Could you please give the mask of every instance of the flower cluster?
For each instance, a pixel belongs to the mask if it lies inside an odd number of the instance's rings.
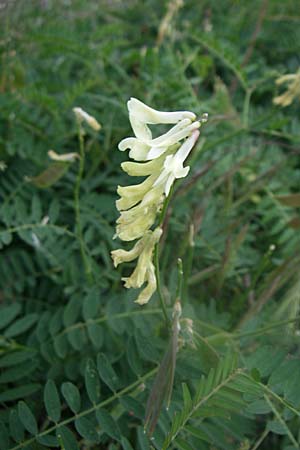
[[[280,77],[276,80],[276,84],[279,85],[286,83],[288,83],[287,91],[281,95],[274,98],[273,101],[274,104],[279,105],[283,107],[289,106],[293,101],[297,97],[300,101],[300,69],[297,73],[293,74],[287,74]]]
[[[156,283],[154,267],[152,261],[153,251],[163,231],[158,227],[152,232],[151,228],[156,220],[165,198],[169,195],[171,187],[176,179],[185,177],[189,171],[189,167],[184,167],[184,163],[198,138],[201,121],[197,121],[194,113],[188,111],[164,112],[154,110],[135,98],[131,98],[128,102],[129,119],[135,136],[123,139],[119,144],[119,151],[129,150],[129,157],[135,161],[122,162],[121,166],[124,171],[131,176],[146,177],[144,181],[138,184],[123,187],[119,186],[117,191],[120,197],[115,204],[121,215],[117,220],[116,236],[125,241],[131,241],[139,239],[130,251],[116,250],[111,253],[115,266],[123,262],[131,261],[138,257],[138,264],[131,276],[123,279],[127,288],[141,288],[145,282],[146,286],[135,302],[142,304],[147,303],[156,289]],[[154,138],[148,124],[175,124],[166,133]]]

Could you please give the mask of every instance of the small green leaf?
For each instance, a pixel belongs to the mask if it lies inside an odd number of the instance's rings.
[[[177,438],[175,442],[176,448],[178,448],[178,450],[194,450],[194,448],[181,438]]]
[[[60,418],[61,414],[61,405],[59,395],[54,381],[50,379],[46,383],[44,391],[44,401],[47,413],[50,419],[54,421],[54,422],[58,422]]]
[[[16,381],[23,378],[24,377],[29,375],[36,370],[36,369],[38,365],[37,359],[32,361],[26,361],[25,363],[21,364],[20,364],[16,367],[14,366],[2,372],[0,376],[0,384],[9,383]]]
[[[57,437],[49,435],[44,435],[46,436],[41,436],[36,438],[37,442],[38,442],[43,445],[47,447],[57,447],[59,444]]]
[[[122,443],[123,450],[134,450],[133,448],[127,439],[123,435],[121,439],[121,445]]]
[[[248,405],[246,411],[255,414],[266,414],[272,411],[272,409],[270,405],[263,399],[258,399],[260,400],[257,400]]]
[[[55,351],[59,358],[64,359],[67,354],[69,345],[68,342],[67,338],[65,334],[59,334],[56,336],[55,337],[53,342]]]
[[[0,402],[12,401],[13,400],[21,399],[33,394],[33,393],[38,391],[41,387],[40,384],[36,383],[31,383],[29,384],[25,384],[21,386],[15,388],[11,388],[5,391],[0,394]]]
[[[98,409],[96,412],[96,417],[99,424],[103,431],[109,436],[114,439],[119,440],[120,440],[121,435],[117,424],[106,410],[102,409]]]
[[[35,435],[38,433],[38,429],[37,422],[33,414],[30,409],[24,401],[19,401],[18,406],[18,413],[20,420],[27,431],[32,434]]]
[[[28,360],[32,358],[36,355],[36,351],[28,350],[24,350],[26,351],[15,351],[3,356],[0,360],[0,368],[10,367],[16,365],[20,363]]]
[[[277,420],[272,420],[267,423],[267,429],[276,434],[282,435],[286,435],[288,430],[287,429],[282,423]]]
[[[99,306],[100,299],[99,294],[99,289],[97,288],[93,288],[86,297],[83,302],[83,316],[86,321],[95,317],[97,314]]]
[[[91,341],[93,345],[96,349],[100,349],[103,345],[104,337],[103,329],[99,324],[95,323],[89,323],[87,327],[88,336]]]
[[[0,234],[0,240],[3,244],[8,245],[11,243],[12,239],[12,233],[11,233],[7,231],[1,231]]]
[[[146,337],[136,330],[135,336],[138,352],[139,350],[140,355],[144,360],[149,361],[153,361],[157,362],[159,360],[159,356],[157,350],[152,343],[150,338]]]
[[[78,433],[85,439],[93,443],[97,443],[99,440],[99,436],[96,430],[95,424],[85,417],[82,417],[75,420],[75,427]]]
[[[3,422],[0,422],[0,449],[3,450],[8,450],[9,446],[9,434],[7,429]]]
[[[80,299],[76,296],[75,296],[71,298],[71,299],[68,303],[64,309],[63,314],[63,322],[65,327],[69,327],[75,323],[79,315],[81,307],[81,303]]]
[[[100,397],[100,382],[95,363],[92,359],[88,359],[86,366],[85,373],[85,384],[86,388],[89,398],[92,403],[96,403],[99,401]]]
[[[0,329],[4,328],[5,327],[20,313],[21,309],[21,305],[18,303],[14,303],[14,304],[1,308],[0,323]]]
[[[82,328],[74,328],[76,329],[69,330],[67,334],[68,339],[71,345],[75,350],[80,351],[82,348],[85,342],[86,338],[84,331]]]
[[[81,400],[80,397],[80,393],[78,389],[75,385],[70,382],[66,382],[62,384],[61,389],[62,395],[63,395],[65,399],[67,404],[74,413],[78,413],[80,409]]]
[[[76,438],[71,430],[65,426],[60,426],[57,430],[56,434],[58,439],[61,443],[64,450],[79,450],[79,449]]]
[[[108,360],[106,355],[102,353],[99,353],[97,357],[97,367],[100,377],[109,388],[113,391],[117,390],[119,386],[119,380],[112,366]]]
[[[182,383],[183,398],[184,402],[184,407],[190,407],[190,406],[192,402],[191,395],[187,385],[185,384],[187,383]]]
[[[133,415],[137,417],[138,418],[143,419],[145,414],[144,408],[142,404],[135,399],[129,396],[124,396],[120,398],[120,402],[129,415]]]
[[[137,349],[136,340],[132,337],[131,336],[128,342],[126,351],[127,353],[127,359],[131,369],[138,376],[142,374],[143,369],[143,365]]]
[[[39,316],[39,315],[35,313],[31,313],[19,319],[15,322],[7,329],[6,329],[4,333],[5,337],[10,338],[15,337],[21,334],[31,328],[34,323],[38,320]]]
[[[14,409],[10,411],[9,421],[9,425],[10,433],[13,438],[16,442],[21,442],[24,438],[24,428],[19,418],[17,411]]]

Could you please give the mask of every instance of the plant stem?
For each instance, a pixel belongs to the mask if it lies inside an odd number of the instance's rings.
[[[156,244],[156,246],[154,252],[154,259],[155,271],[157,287],[157,290],[160,302],[161,308],[168,328],[170,325],[170,321],[168,316],[164,297],[162,291],[160,277],[159,255],[159,244]]]
[[[80,249],[83,262],[87,279],[90,284],[92,280],[92,273],[90,264],[86,253],[85,248],[82,231],[81,219],[80,210],[80,188],[84,170],[85,162],[84,139],[84,134],[83,129],[80,122],[77,120],[78,128],[78,135],[80,155],[79,166],[78,172],[74,189],[74,196],[75,214],[76,228],[77,234],[80,244]]]
[[[166,303],[164,297],[162,290],[160,273],[159,254],[159,242],[155,245],[154,255],[154,259],[155,273],[157,286],[157,290],[162,311],[168,328],[170,327],[170,320],[167,313]],[[159,217],[158,226],[162,228],[166,215],[171,196],[173,191],[173,186],[168,196],[165,200]]]

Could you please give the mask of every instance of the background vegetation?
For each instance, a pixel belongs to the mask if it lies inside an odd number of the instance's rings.
[[[300,448],[299,265],[299,212],[291,201],[279,197],[300,191],[300,120],[298,100],[285,109],[272,105],[272,98],[279,93],[274,80],[282,74],[296,72],[299,66],[300,20],[298,0],[232,1],[164,1],[2,0],[0,35],[0,162],[0,243],[1,354],[0,361],[0,449],[123,449],[236,450],[258,449],[291,450]],[[189,109],[199,115],[208,111],[210,120],[203,129],[189,177],[178,185],[164,224],[166,238],[161,258],[164,288],[170,314],[176,291],[178,256],[184,261],[183,309],[173,396],[168,412],[164,407],[151,441],[143,431],[145,406],[157,368],[167,347],[169,338],[157,298],[142,308],[133,303],[135,295],[122,287],[121,276],[128,268],[113,269],[109,251],[120,246],[114,241],[116,185],[129,183],[119,164],[127,156],[117,151],[117,142],[131,133],[125,103],[131,95],[161,110]],[[65,173],[57,182],[41,189],[39,176],[51,163],[46,153],[50,148],[59,153],[78,152],[77,132],[72,107],[81,106],[103,124],[100,133],[87,130],[85,167],[82,180],[78,179],[78,162],[54,169]],[[75,212],[76,185],[80,190],[80,235]],[[91,273],[87,278],[82,259],[83,246]]]

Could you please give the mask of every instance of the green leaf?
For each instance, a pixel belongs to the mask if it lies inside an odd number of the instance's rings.
[[[36,351],[29,350],[26,350],[22,351],[15,351],[3,356],[0,360],[0,368],[10,367],[18,364],[28,360],[32,358],[36,355]]]
[[[132,416],[133,415],[140,419],[143,419],[145,414],[144,408],[142,404],[135,399],[129,396],[124,396],[120,398],[120,402],[125,410],[127,411],[128,415]]]
[[[97,355],[97,367],[100,377],[104,382],[112,391],[116,391],[118,389],[119,385],[119,380],[112,366],[108,360],[105,354],[101,353]]]
[[[180,450],[194,450],[194,447],[193,447],[187,443],[187,442],[180,438],[177,438],[175,442],[176,448],[178,448]]]
[[[25,377],[29,375],[36,370],[36,369],[38,365],[37,359],[32,361],[26,361],[25,363],[21,364],[20,364],[16,367],[14,366],[2,372],[0,376],[0,384],[12,382],[16,381]]]
[[[85,417],[82,417],[75,420],[75,427],[78,433],[85,439],[93,443],[97,443],[99,440],[99,436],[97,431],[96,430],[94,423]]]
[[[99,292],[99,288],[95,286],[95,288],[91,290],[84,300],[83,303],[83,316],[86,321],[95,317],[97,314],[100,302]]]
[[[57,430],[56,434],[58,439],[62,444],[64,450],[79,450],[79,449],[76,438],[71,430],[65,426],[60,426]]]
[[[64,175],[68,170],[70,166],[70,163],[56,162],[51,164],[50,163],[49,167],[42,172],[38,175],[29,179],[30,182],[36,186],[40,188],[47,188],[51,186],[64,176]]]
[[[68,341],[66,334],[59,334],[56,336],[55,337],[53,342],[55,351],[59,358],[64,359],[67,354],[69,346]]]
[[[185,384],[187,383],[182,383],[183,398],[184,402],[184,407],[190,407],[190,406],[192,402],[191,395],[187,385]]]
[[[20,420],[27,431],[32,434],[35,435],[38,433],[38,429],[37,422],[33,414],[30,409],[24,401],[19,401],[18,406],[18,413]]]
[[[88,358],[85,371],[85,384],[86,388],[89,398],[92,403],[96,403],[99,401],[100,397],[100,382],[96,366],[93,360]]]
[[[211,441],[207,434],[198,428],[195,427],[190,425],[186,425],[185,428],[186,431],[199,439],[210,443]]]
[[[13,438],[16,442],[21,442],[24,438],[24,428],[19,418],[17,411],[14,409],[10,411],[9,421],[9,425],[10,433]]]
[[[7,429],[3,422],[0,422],[0,449],[3,450],[8,450],[9,448],[9,434]]]
[[[61,405],[59,395],[54,381],[50,379],[46,383],[44,391],[44,401],[47,413],[50,419],[54,421],[54,422],[58,422],[60,420],[61,412]]]
[[[5,337],[10,338],[15,337],[23,333],[32,327],[33,324],[38,320],[39,316],[39,315],[35,313],[31,313],[19,319],[15,322],[7,329],[6,329],[4,333]]]
[[[272,420],[267,423],[267,429],[276,434],[282,435],[286,435],[287,433],[287,429],[280,421],[276,420]]]
[[[121,444],[123,448],[123,450],[134,450],[133,448],[127,439],[123,435],[121,439]]]
[[[36,438],[39,443],[47,447],[56,447],[59,445],[59,441],[58,441],[57,437],[53,436],[48,434],[49,435],[41,436],[40,436]]]
[[[146,337],[136,330],[135,336],[138,352],[139,350],[140,355],[144,360],[149,361],[153,361],[157,362],[159,358],[159,356],[157,350],[152,343],[150,337]]]
[[[0,402],[12,401],[13,400],[21,399],[30,395],[31,395],[41,389],[41,385],[37,383],[31,383],[29,384],[25,384],[21,386],[15,388],[11,388],[5,391],[0,394]]]
[[[109,436],[114,439],[119,440],[121,436],[120,431],[117,424],[113,419],[111,415],[104,409],[98,409],[96,412],[96,417],[99,424],[103,431]]]
[[[253,402],[247,406],[247,412],[255,414],[266,414],[272,411],[272,409],[270,405],[263,399],[261,399]]]
[[[77,328],[75,329],[69,330],[67,334],[68,339],[71,345],[75,350],[80,351],[85,343],[85,334],[83,329],[81,328]]]
[[[138,436],[139,448],[141,450],[150,450],[150,446],[149,439],[145,433],[143,428],[139,426],[137,432]]]
[[[89,323],[87,327],[87,330],[88,336],[91,341],[93,345],[96,349],[100,349],[102,347],[104,339],[104,334],[103,329],[99,324],[95,323]]]
[[[1,231],[0,234],[0,240],[4,245],[8,245],[12,242],[13,234],[7,231]]]
[[[131,336],[128,342],[126,351],[127,355],[127,359],[130,366],[130,367],[135,374],[139,376],[142,374],[143,369],[143,365],[137,349],[137,346],[135,338]]]
[[[62,384],[61,389],[62,394],[64,397],[67,404],[74,413],[78,413],[80,409],[81,400],[80,397],[80,393],[78,389],[75,385],[70,382],[66,382]]]
[[[65,328],[69,327],[75,323],[79,315],[81,307],[81,303],[80,299],[76,296],[75,296],[71,298],[71,299],[68,303],[63,312],[63,321]]]
[[[18,303],[14,303],[14,304],[1,308],[0,323],[0,329],[4,328],[5,327],[20,313],[21,309],[21,305]]]

